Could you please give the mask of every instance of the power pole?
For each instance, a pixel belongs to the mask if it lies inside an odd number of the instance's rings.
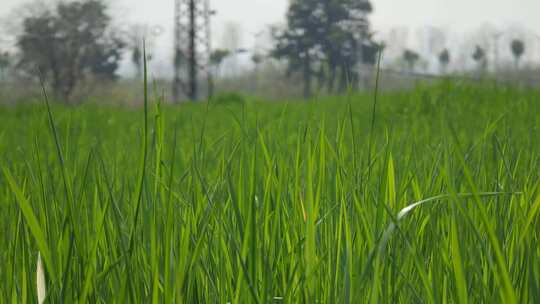
[[[193,101],[199,100],[200,92],[199,80],[206,77],[210,91],[211,77],[209,69],[209,61],[211,49],[211,38],[210,19],[214,12],[210,10],[209,0],[175,0],[175,42],[173,92],[173,97],[175,102],[180,102],[182,95]]]

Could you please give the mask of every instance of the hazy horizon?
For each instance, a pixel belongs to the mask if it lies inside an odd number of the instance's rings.
[[[451,32],[458,38],[462,37],[461,33],[468,32],[487,26],[501,30],[512,28],[523,28],[538,33],[540,29],[540,19],[536,16],[540,8],[540,0],[455,0],[451,2],[446,0],[412,0],[408,1],[382,0],[372,0],[374,11],[370,18],[372,29],[378,35],[386,33],[392,28],[409,28],[409,34],[405,41],[406,45],[412,44],[414,48],[419,40],[417,30],[428,26],[441,28]],[[255,34],[273,24],[283,24],[289,0],[212,0],[212,7],[218,12],[213,21],[213,47],[222,47],[222,35],[227,24],[236,23],[242,30],[241,48],[251,48],[255,43]],[[166,29],[156,42],[158,62],[153,63],[159,66],[167,66],[171,55],[174,0],[110,0],[111,10],[119,24],[139,23],[159,26]],[[28,0],[4,0],[0,10],[0,19]],[[537,56],[531,52],[529,60],[538,60]],[[540,40],[532,47],[536,50],[540,48]],[[41,0],[46,3],[54,0]]]

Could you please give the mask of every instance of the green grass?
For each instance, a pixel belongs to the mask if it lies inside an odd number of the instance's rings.
[[[36,264],[39,252],[46,268],[47,303],[303,303],[540,303],[540,91],[506,88],[487,84],[479,86],[443,83],[406,92],[380,94],[373,121],[373,96],[365,95],[316,99],[310,102],[189,104],[174,107],[159,103],[160,96],[150,97],[144,108],[85,105],[75,108],[43,103],[0,108],[0,293],[1,303],[36,302]]]

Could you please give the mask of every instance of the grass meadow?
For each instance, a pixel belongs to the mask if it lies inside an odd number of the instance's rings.
[[[308,102],[230,102],[165,105],[151,91],[143,107],[86,104],[75,108],[41,102],[0,108],[0,303],[36,303],[39,297],[50,303],[540,303],[540,91],[485,84],[477,85],[446,82],[403,92],[381,93],[377,100],[370,94],[315,98]]]

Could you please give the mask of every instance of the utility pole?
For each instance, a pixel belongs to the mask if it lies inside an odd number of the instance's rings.
[[[199,81],[203,78],[207,79],[208,91],[211,92],[211,77],[209,69],[209,61],[211,49],[211,38],[210,19],[214,12],[210,8],[209,0],[175,0],[175,39],[173,93],[174,102],[179,102],[182,96],[189,98],[192,102],[198,100],[200,96],[200,88]]]

